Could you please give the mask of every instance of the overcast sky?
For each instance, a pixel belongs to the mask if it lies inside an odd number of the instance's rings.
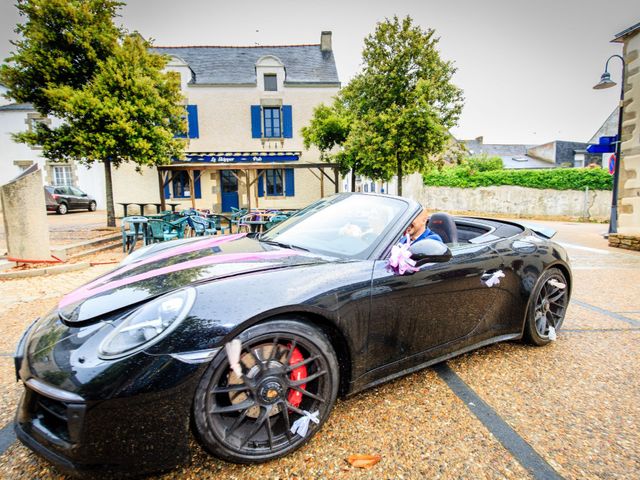
[[[439,0],[328,0],[311,2],[303,0],[273,0],[266,2],[243,0],[128,0],[117,21],[130,30],[136,30],[159,45],[253,45],[318,43],[321,30],[332,30],[334,51],[340,80],[345,84],[359,70],[363,38],[374,30],[377,22],[394,15],[411,15],[419,26],[435,29],[439,38],[442,58],[454,61],[458,69],[453,81],[465,91],[465,106],[459,125],[453,132],[459,138],[472,138],[483,135],[486,143],[542,143],[556,139],[587,141],[616,106],[619,89],[596,91],[591,88],[599,79],[608,56],[622,51],[621,45],[609,43],[615,34],[640,21],[640,0]],[[0,58],[6,58],[11,48],[9,39],[14,37],[13,28],[19,19],[12,0],[0,0]],[[609,64],[613,79],[619,83],[620,63],[615,59]]]

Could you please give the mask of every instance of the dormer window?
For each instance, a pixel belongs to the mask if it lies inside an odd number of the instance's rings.
[[[277,85],[277,75],[275,74],[264,74],[264,90],[267,91],[276,91],[278,90]]]

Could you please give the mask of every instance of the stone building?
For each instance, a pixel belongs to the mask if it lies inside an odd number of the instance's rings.
[[[180,74],[183,94],[186,99],[185,112],[188,122],[188,130],[184,135],[188,142],[184,158],[174,159],[170,165],[143,169],[141,174],[136,173],[133,166],[125,164],[113,172],[114,202],[157,202],[160,196],[168,202],[180,203],[180,208],[194,207],[229,212],[232,207],[271,208],[285,209],[302,207],[323,196],[342,190],[338,172],[330,165],[320,161],[317,149],[304,150],[301,128],[309,123],[315,107],[321,103],[330,103],[340,88],[332,47],[331,32],[322,32],[320,44],[240,47],[218,46],[187,46],[153,47],[154,52],[170,55],[170,62],[167,68]]]
[[[623,111],[621,156],[618,199],[618,235],[612,235],[609,240],[610,244],[630,248],[640,249],[640,22],[616,35],[612,42],[623,43],[623,57],[626,64],[625,85]]]

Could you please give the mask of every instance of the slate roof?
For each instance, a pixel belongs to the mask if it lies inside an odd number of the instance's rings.
[[[616,43],[620,43],[624,42],[624,39],[639,30],[640,30],[640,22],[634,25],[615,35],[614,39],[611,41]]]
[[[485,144],[475,140],[462,140],[471,155],[475,156],[483,154],[490,156],[497,156],[501,158],[505,169],[525,169],[548,168],[554,168],[556,164],[537,159],[527,155],[527,150],[535,145],[511,144]]]
[[[194,73],[193,84],[256,84],[256,75],[255,66],[258,59],[266,55],[272,55],[278,58],[284,64],[287,84],[334,84],[339,87],[339,80],[332,50],[322,52],[318,43],[312,45],[268,46],[245,47],[211,46],[157,47],[152,47],[152,51],[179,57],[186,62]]]
[[[0,111],[35,111],[35,110],[32,104],[28,103],[12,103],[6,105],[0,106]]]

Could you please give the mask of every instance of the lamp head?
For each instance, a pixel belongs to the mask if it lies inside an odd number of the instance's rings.
[[[600,81],[592,88],[597,90],[602,89],[606,89],[617,85],[616,82],[612,81],[611,78],[610,74],[606,71],[601,75],[601,77]]]

